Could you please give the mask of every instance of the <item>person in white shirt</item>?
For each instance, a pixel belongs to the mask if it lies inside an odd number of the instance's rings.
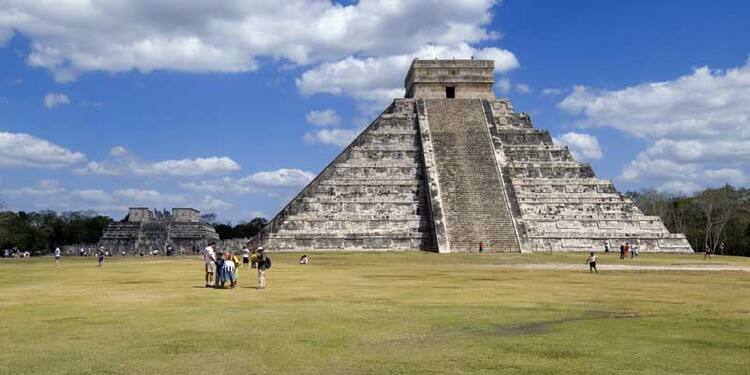
[[[56,247],[55,252],[54,250],[55,265],[58,266],[59,266],[61,255],[61,251],[59,247]]]
[[[225,287],[225,283],[228,279],[230,282],[230,288],[234,289],[236,285],[237,279],[236,281],[235,274],[236,266],[233,260],[234,258],[231,253],[226,253],[224,257],[225,259],[222,268],[221,288],[223,289]]]
[[[206,288],[213,288],[214,276],[216,272],[216,262],[215,252],[212,246],[216,243],[212,241],[204,250],[205,277]]]
[[[247,246],[245,246],[242,250],[243,263],[243,267],[249,267],[250,261],[250,255],[251,251],[249,250]]]
[[[589,266],[589,271],[598,273],[598,271],[596,267],[596,263],[598,258],[594,253],[595,252],[590,252],[590,256],[587,258],[587,262]]]

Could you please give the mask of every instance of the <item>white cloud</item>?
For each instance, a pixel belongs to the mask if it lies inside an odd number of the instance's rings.
[[[71,165],[85,160],[84,154],[70,150],[42,139],[23,133],[0,132],[0,167],[36,167],[57,168]]]
[[[230,158],[216,156],[204,158],[169,160],[155,162],[142,160],[121,146],[116,146],[110,150],[108,159],[103,161],[91,161],[84,167],[77,169],[76,172],[80,174],[106,175],[167,176],[178,176],[182,177],[229,173],[240,170],[240,166]]]
[[[57,180],[40,180],[35,185],[3,190],[4,194],[15,197],[22,196],[36,198],[40,198],[57,195],[66,191]]]
[[[61,105],[67,104],[71,103],[69,99],[65,94],[55,93],[47,93],[44,98],[44,106],[48,109],[53,109]]]
[[[182,183],[180,186],[184,189],[191,191],[210,193],[216,194],[217,193],[228,192],[242,194],[265,192],[280,188],[298,188],[306,185],[315,178],[315,173],[297,169],[288,169],[284,168],[273,171],[265,171],[259,172],[240,178],[225,177],[218,180],[191,182]]]
[[[492,56],[496,57],[495,66],[495,72],[504,72],[515,68],[519,66],[518,62],[511,52],[495,48],[477,49],[465,43],[452,46],[440,45],[428,45],[420,48],[412,53],[379,57],[367,57],[363,58],[350,56],[335,62],[322,64],[303,73],[301,77],[296,80],[296,84],[302,95],[310,95],[318,93],[326,93],[336,95],[348,95],[366,103],[367,107],[371,109],[381,109],[394,98],[403,97],[404,93],[403,80],[413,58],[429,59],[440,58],[467,58],[481,55]]]
[[[495,85],[498,91],[502,94],[506,95],[510,92],[512,88],[512,84],[510,82],[507,78],[503,78],[498,80],[497,80]]]
[[[531,87],[527,84],[521,83],[519,83],[515,85],[515,90],[519,93],[524,94],[528,94],[532,92],[532,91]]]
[[[388,56],[407,54],[426,45],[455,45],[497,39],[497,35],[484,29],[491,20],[494,0],[479,0],[444,2],[421,0],[405,2],[381,1],[362,1],[348,6],[328,1],[293,0],[270,2],[252,2],[240,0],[225,0],[210,2],[199,0],[144,2],[135,0],[101,1],[57,0],[53,6],[41,0],[5,0],[0,8],[0,44],[6,43],[15,31],[31,40],[31,52],[27,58],[28,64],[51,70],[58,81],[73,81],[81,72],[94,71],[118,72],[132,70],[147,72],[158,69],[165,69],[192,72],[242,72],[256,70],[259,58],[283,59],[299,65],[338,60],[349,55]],[[508,60],[503,50],[486,49],[476,55]]]
[[[555,88],[546,88],[542,90],[542,95],[545,96],[554,97],[560,95],[562,92],[562,90]]]
[[[712,70],[706,67],[697,68],[690,74],[668,81],[641,84],[617,90],[600,90],[577,85],[573,92],[560,102],[559,107],[571,113],[580,114],[583,118],[580,124],[584,126],[611,127],[649,142],[647,148],[636,156],[623,170],[622,177],[627,180],[647,182],[674,191],[688,191],[698,187],[714,186],[726,183],[746,185],[750,160],[750,59],[745,65],[725,70]]]
[[[314,173],[297,169],[281,169],[274,171],[262,172],[258,172],[238,180],[239,184],[267,187],[289,187],[304,186],[314,179],[315,175]]]
[[[210,195],[206,195],[198,204],[197,207],[199,210],[204,212],[225,210],[233,207],[233,205],[221,199],[214,197]]]
[[[306,118],[307,122],[319,126],[334,126],[339,125],[341,121],[340,117],[335,110],[331,109],[327,109],[323,110],[314,110],[307,113]]]
[[[588,134],[569,132],[557,137],[553,138],[554,143],[567,146],[576,160],[588,161],[600,159],[602,156],[602,152],[597,138]]]
[[[303,140],[308,143],[318,143],[334,145],[343,147],[351,143],[361,131],[357,129],[321,129],[315,131],[306,133],[303,137]]]

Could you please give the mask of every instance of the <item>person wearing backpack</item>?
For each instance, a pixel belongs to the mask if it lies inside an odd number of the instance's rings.
[[[257,260],[258,276],[258,289],[266,289],[266,271],[271,268],[271,260],[265,253],[263,247],[259,247],[258,250]]]

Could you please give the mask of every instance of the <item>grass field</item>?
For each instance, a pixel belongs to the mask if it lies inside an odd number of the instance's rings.
[[[351,374],[356,373],[580,373],[713,374],[750,372],[750,272],[666,271],[614,271],[597,274],[574,270],[532,270],[508,268],[512,264],[567,263],[584,264],[585,254],[496,255],[492,254],[441,255],[419,252],[366,254],[313,254],[309,266],[295,264],[299,254],[271,254],[274,264],[268,275],[268,290],[255,290],[256,275],[241,269],[239,288],[232,290],[203,289],[202,261],[198,258],[108,259],[104,267],[96,268],[96,258],[65,257],[61,267],[55,268],[51,258],[0,260],[0,373],[99,374],[140,373],[182,374],[303,373]],[[624,262],[612,254],[601,257],[600,264],[682,265],[702,263],[702,255],[642,255],[640,259]],[[715,257],[710,263],[750,266],[750,259]]]

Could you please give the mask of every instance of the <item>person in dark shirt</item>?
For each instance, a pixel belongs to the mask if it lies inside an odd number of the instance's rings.
[[[221,284],[223,280],[222,274],[223,273],[219,271],[222,270],[224,265],[224,261],[225,261],[222,253],[217,251],[216,256],[216,268],[217,272],[215,272],[215,280],[214,287],[217,288],[222,288]]]

